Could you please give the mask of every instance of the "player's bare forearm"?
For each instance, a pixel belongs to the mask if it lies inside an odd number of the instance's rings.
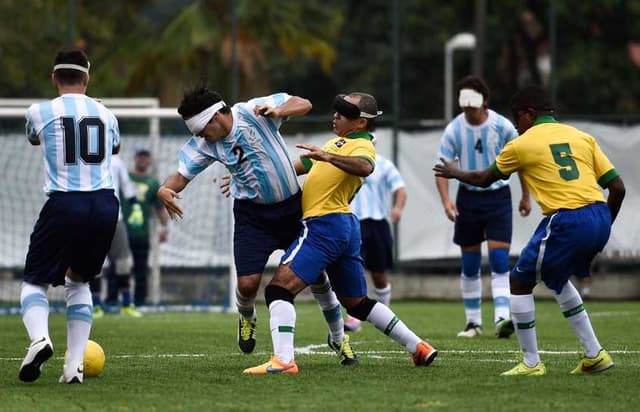
[[[259,116],[270,117],[298,117],[304,115],[311,110],[312,106],[311,102],[309,100],[296,96],[292,96],[289,100],[279,107],[274,107],[263,105],[256,105],[254,108],[254,113]]]
[[[621,205],[626,193],[626,189],[624,184],[622,178],[618,176],[608,183],[606,187],[610,191],[607,200],[607,204],[611,213],[612,223],[614,222],[619,212]]]
[[[487,187],[497,180],[499,179],[490,167],[481,171],[464,171],[455,166],[456,162],[448,162],[441,158],[441,164],[436,164],[433,168],[436,177],[440,177],[448,179],[452,178],[471,185],[481,187]]]
[[[372,165],[368,160],[364,158],[343,156],[331,154],[329,160],[331,164],[350,174],[362,177],[366,177],[372,173],[374,169]]]
[[[287,102],[280,107],[280,117],[295,117],[302,116],[309,112],[312,108],[312,103],[307,99],[297,96],[292,96]]]
[[[372,173],[374,167],[368,159],[362,157],[348,156],[343,156],[329,153],[314,145],[310,144],[299,144],[295,146],[308,151],[300,155],[301,158],[307,158],[330,163],[339,168],[347,173],[361,177],[365,177]]]
[[[308,173],[308,171],[304,165],[301,161],[296,159],[294,162],[294,168],[297,176],[299,176],[304,175]]]
[[[189,181],[179,173],[176,173],[168,177],[160,187],[157,194],[158,197],[165,207],[168,214],[171,219],[183,218],[183,209],[175,200],[182,198],[178,193],[185,188]]]
[[[181,173],[176,172],[165,180],[161,186],[162,187],[170,189],[178,193],[182,191],[186,187],[189,182],[190,181],[180,174]]]
[[[450,203],[449,188],[449,184],[447,179],[445,178],[436,176],[435,180],[436,184],[436,187],[440,196],[442,204],[444,205]]]

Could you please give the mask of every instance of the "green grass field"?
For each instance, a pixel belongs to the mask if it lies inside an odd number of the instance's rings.
[[[342,367],[326,345],[326,329],[316,305],[309,303],[299,303],[296,341],[299,375],[242,376],[242,369],[267,361],[271,351],[267,312],[263,304],[259,305],[258,343],[254,355],[242,355],[235,343],[237,320],[236,315],[211,313],[176,313],[148,314],[140,320],[111,315],[94,321],[92,338],[101,344],[106,352],[107,362],[103,375],[85,379],[84,385],[63,385],[56,383],[62,368],[66,334],[63,315],[52,315],[49,323],[56,354],[46,365],[39,380],[30,385],[16,379],[28,340],[19,316],[0,316],[0,411],[203,411],[232,410],[410,411],[433,410],[442,411],[571,410],[575,411],[632,410],[637,408],[640,358],[640,302],[590,302],[586,305],[601,343],[613,356],[616,367],[597,376],[575,376],[567,374],[578,362],[579,344],[554,301],[537,302],[537,329],[542,358],[548,370],[544,377],[500,377],[499,373],[516,364],[518,347],[516,338],[498,340],[492,336],[492,328],[487,328],[483,337],[469,340],[454,337],[464,324],[461,302],[393,302],[393,308],[406,323],[440,350],[437,360],[429,368],[415,368],[404,349],[366,323],[362,332],[351,334],[352,345],[360,355],[360,365],[350,368]],[[484,304],[483,311],[486,325],[491,325],[492,305]]]

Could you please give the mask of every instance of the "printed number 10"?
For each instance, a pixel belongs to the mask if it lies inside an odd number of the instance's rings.
[[[99,117],[85,117],[77,123],[77,130],[75,126],[76,121],[74,117],[62,117],[64,133],[65,164],[76,164],[78,157],[86,164],[98,164],[102,163],[105,157],[105,129],[104,124]],[[98,141],[94,152],[90,152],[90,140],[91,136],[90,129],[92,129],[96,132]],[[79,141],[80,153],[77,153],[77,144]],[[76,130],[79,135],[76,137]]]

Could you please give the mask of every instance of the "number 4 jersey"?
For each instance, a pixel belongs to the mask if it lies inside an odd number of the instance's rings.
[[[443,134],[438,152],[438,159],[443,158],[448,161],[452,161],[457,158],[459,159],[459,167],[463,170],[484,170],[492,164],[498,154],[508,142],[516,138],[518,134],[511,122],[503,116],[488,108],[488,118],[480,125],[473,125],[466,121],[465,114],[461,113],[448,124]],[[508,180],[498,180],[486,189],[462,183],[468,190],[474,191],[495,190],[508,185]]]
[[[498,176],[504,178],[515,172],[520,173],[545,215],[551,214],[560,209],[576,209],[595,202],[604,202],[604,196],[601,189],[619,174],[599,146],[593,137],[573,127],[556,122],[552,116],[542,116],[537,119],[533,126],[522,135],[508,144],[497,157],[493,166]]]
[[[112,112],[99,102],[83,94],[65,94],[50,101],[34,104],[28,108],[26,116],[26,134],[30,142],[42,145],[44,152],[45,192],[49,193],[57,191],[67,192],[78,191],[86,192],[113,188],[113,180],[111,172],[112,149],[120,144],[118,122]]]

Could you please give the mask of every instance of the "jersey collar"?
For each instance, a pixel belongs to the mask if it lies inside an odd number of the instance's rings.
[[[533,126],[544,123],[557,123],[557,121],[553,116],[549,115],[542,115],[535,119],[533,123]]]
[[[372,141],[373,137],[370,133],[366,132],[356,132],[348,134],[344,137],[351,139],[362,138]]]

